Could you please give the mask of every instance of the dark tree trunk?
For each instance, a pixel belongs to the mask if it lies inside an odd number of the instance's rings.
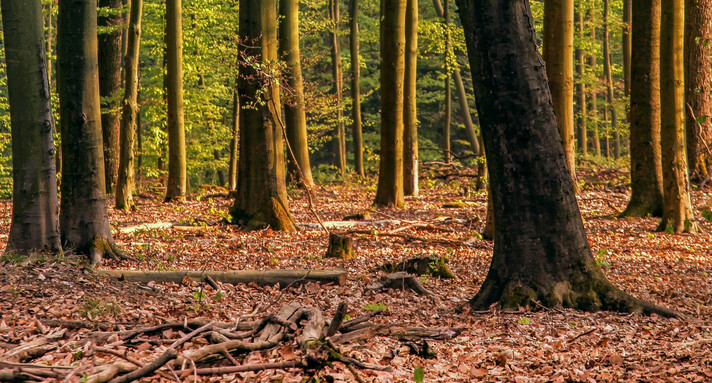
[[[121,80],[121,68],[123,55],[122,48],[122,26],[124,22],[123,14],[120,10],[122,6],[122,0],[99,0],[99,7],[104,9],[106,16],[98,17],[98,27],[107,29],[100,32],[98,36],[99,77],[101,104],[101,119],[103,138],[103,148],[104,152],[106,193],[113,194],[118,173],[119,161],[119,143],[121,116],[120,100]]]
[[[378,206],[404,207],[403,184],[403,95],[405,40],[405,20],[406,0],[383,0],[383,13],[381,29],[381,55],[382,59],[381,72],[381,122],[380,159],[378,183],[374,204]]]
[[[50,89],[47,75],[48,71],[44,43],[41,0],[2,0],[1,5],[11,124],[13,163],[13,206],[11,227],[6,251],[28,254],[34,251],[46,251],[54,253],[61,251],[58,215],[57,181],[54,155],[55,151],[53,140],[54,126],[50,101]]]
[[[697,182],[706,179],[712,170],[712,154],[709,147],[712,142],[712,0],[687,0],[685,4],[685,41],[684,45],[685,53],[685,93],[687,118],[686,123],[687,151],[688,166],[691,178]]]
[[[328,0],[329,16],[333,24],[333,28],[330,32],[330,45],[332,66],[333,89],[336,105],[336,128],[333,139],[335,163],[341,174],[345,174],[346,166],[345,129],[343,119],[342,101],[343,89],[343,75],[339,37],[340,33],[340,9],[339,4],[340,0]]]
[[[451,159],[451,119],[452,109],[451,74],[450,62],[451,42],[450,26],[449,5],[449,0],[445,0],[443,18],[444,16],[445,38],[444,65],[445,73],[444,109],[443,130],[442,136],[444,153],[444,159],[446,163],[450,163]]]
[[[488,309],[492,303],[501,303],[505,308],[533,307],[535,300],[548,307],[561,305],[586,310],[607,310],[649,312],[671,315],[675,313],[635,299],[613,286],[604,276],[592,257],[577,204],[563,149],[559,142],[558,127],[554,113],[542,58],[538,53],[528,0],[458,0],[465,33],[491,183],[494,215],[494,253],[489,272],[480,290],[470,303],[474,309]]]
[[[60,123],[62,139],[63,163],[60,222],[62,240],[66,248],[88,256],[93,264],[101,263],[103,255],[114,255],[113,241],[108,219],[105,192],[104,160],[103,156],[98,75],[97,42],[97,0],[79,0],[71,1],[61,0],[59,4],[58,29],[58,87],[60,103]]]
[[[359,0],[351,0],[350,15],[350,42],[351,64],[351,86],[352,108],[352,118],[353,120],[352,133],[355,167],[356,172],[362,179],[365,175],[363,164],[362,122],[361,115],[360,78],[359,55],[359,29],[358,24]]]
[[[418,160],[417,97],[416,90],[417,68],[418,44],[418,5],[417,0],[407,0],[406,11],[406,32],[404,88],[404,106],[403,104],[404,115],[403,119],[404,123],[403,152],[404,167],[403,171],[404,177],[404,195],[414,196],[418,195]]]
[[[240,150],[238,174],[237,197],[231,211],[233,222],[254,229],[269,226],[276,230],[292,231],[296,229],[288,207],[285,179],[284,149],[281,132],[280,99],[278,83],[267,76],[271,73],[269,68],[258,71],[250,62],[241,61],[239,69],[238,91],[242,108],[240,112]],[[278,60],[277,47],[277,0],[244,0],[240,2],[239,39],[245,43],[243,54],[256,60],[265,66],[272,65]]]
[[[621,216],[643,217],[650,215],[660,217],[662,213],[662,203],[663,195],[660,132],[660,0],[633,0],[632,6],[637,10],[632,17],[632,54],[637,58],[631,63],[630,118],[631,199]]]
[[[137,119],[139,112],[138,96],[139,80],[139,57],[142,10],[143,0],[132,0],[127,39],[127,50],[124,73],[125,74],[123,103],[122,108],[122,118],[120,164],[116,195],[116,208],[126,210],[134,207],[132,196],[134,189],[134,160],[135,156],[134,145],[137,129]]]

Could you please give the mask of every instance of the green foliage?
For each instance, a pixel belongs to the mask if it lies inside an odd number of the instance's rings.
[[[386,304],[379,302],[377,303],[372,303],[366,304],[363,308],[364,310],[371,311],[386,311],[388,308]]]
[[[419,383],[420,383],[424,382],[424,378],[425,374],[423,368],[419,366],[417,366],[414,370],[413,374],[413,378],[414,382]]]
[[[708,210],[705,210],[701,212],[702,217],[706,219],[708,221],[712,221],[712,211]]]
[[[522,325],[526,325],[530,324],[530,319],[527,317],[523,317],[519,319],[518,324]]]

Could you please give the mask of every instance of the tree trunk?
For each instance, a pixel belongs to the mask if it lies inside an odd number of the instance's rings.
[[[595,79],[598,78],[596,74],[597,62],[595,49],[592,49],[588,58],[588,65],[593,74],[594,81],[592,82],[589,90],[590,96],[590,105],[589,110],[590,120],[593,125],[593,143],[595,155],[599,157],[602,155],[601,150],[598,117],[598,109],[597,105],[598,91],[597,83]],[[596,37],[596,27],[595,9],[590,9],[587,13],[588,22],[591,26],[591,44],[593,45],[597,44]]]
[[[624,95],[628,98],[630,95],[631,80],[632,70],[632,64],[631,60],[632,54],[632,36],[631,32],[632,18],[632,0],[623,0],[623,11],[622,42],[623,64],[624,86]]]
[[[475,310],[487,309],[494,303],[499,303],[505,308],[534,307],[536,301],[548,307],[561,305],[584,310],[605,310],[651,312],[675,316],[674,312],[634,299],[611,284],[605,277],[593,259],[578,207],[563,147],[559,144],[558,127],[541,57],[538,52],[528,0],[459,0],[480,120],[491,181],[494,216],[494,254],[488,274],[480,290],[470,303]]]
[[[167,98],[168,158],[168,175],[165,202],[181,201],[186,193],[186,156],[183,105],[182,60],[182,31],[181,0],[166,0],[166,24]]]
[[[122,40],[123,13],[121,12],[122,0],[99,0],[99,7],[103,9],[105,16],[98,17],[98,27],[106,29],[98,34],[99,79],[101,103],[101,117],[105,170],[106,194],[113,194],[118,173],[119,161],[119,143],[121,116],[119,97],[121,88]]]
[[[361,114],[360,77],[359,48],[359,31],[358,24],[359,0],[351,0],[350,5],[350,43],[351,65],[351,86],[352,108],[352,115],[353,123],[352,127],[354,159],[356,172],[362,179],[365,175],[363,164],[362,122]]]
[[[309,157],[302,74],[299,41],[298,0],[280,0],[280,23],[279,38],[280,55],[286,64],[285,73],[286,83],[290,90],[292,96],[284,103],[286,136],[288,140],[288,172],[295,185],[310,187],[314,185]]]
[[[127,37],[127,51],[124,72],[125,77],[124,84],[124,95],[123,99],[120,160],[120,166],[116,194],[116,208],[124,210],[135,208],[132,198],[134,187],[134,159],[135,155],[134,146],[137,129],[137,119],[139,112],[138,98],[139,78],[139,56],[143,0],[132,0]]]
[[[712,168],[712,155],[708,146],[712,140],[712,0],[686,0],[685,8],[685,94],[687,117],[686,122],[687,144],[687,156],[691,179],[700,181],[708,177]]]
[[[609,37],[609,0],[603,0],[604,7],[603,24],[604,25],[603,38],[604,78],[607,94],[607,107],[610,113],[610,121],[611,119],[610,130],[612,131],[614,140],[613,155],[616,161],[620,158],[620,138],[618,130],[618,123],[617,112],[614,103],[615,97],[611,69],[611,59]],[[606,155],[610,158],[610,135],[607,130],[606,139]]]
[[[1,4],[8,91],[10,110],[13,160],[13,190],[12,221],[6,251],[27,254],[36,251],[46,251],[54,253],[61,251],[58,212],[57,181],[54,156],[55,150],[53,140],[54,126],[50,101],[50,91],[44,39],[42,7],[40,0],[22,1],[2,0]]]
[[[418,41],[417,31],[418,25],[418,4],[417,0],[407,0],[406,9],[406,24],[405,26],[406,34],[404,82],[404,99],[403,103],[404,115],[403,119],[404,127],[403,152],[404,165],[403,169],[404,179],[404,195],[417,196],[419,192],[418,187],[418,140],[417,117],[417,96],[416,91],[417,69]]]
[[[637,10],[632,17],[632,53],[637,59],[631,63],[630,116],[630,126],[631,198],[626,208],[621,215],[639,217],[650,216],[662,217],[662,203],[663,197],[660,137],[660,0],[634,0],[632,6]]]
[[[575,51],[576,61],[576,70],[578,78],[577,87],[577,98],[576,103],[578,107],[577,129],[577,139],[580,152],[584,160],[586,159],[588,154],[587,135],[587,107],[585,77],[585,59],[584,50],[582,46],[585,37],[584,33],[583,2],[579,2],[579,8],[575,18],[576,19],[579,44]]]
[[[547,0],[544,4],[544,25],[543,48],[543,58],[546,64],[546,73],[548,77],[552,99],[566,158],[566,162],[572,179],[576,181],[575,168],[573,93],[574,84],[573,79],[573,36],[574,4],[573,0]]]
[[[92,264],[100,263],[104,255],[114,255],[114,245],[107,214],[99,94],[97,46],[97,0],[59,1],[58,32],[58,89],[60,104],[60,122],[62,141],[62,159],[63,163],[60,224],[62,240],[66,248],[88,255]]]
[[[459,108],[465,127],[466,132],[471,149],[474,155],[481,155],[480,140],[475,131],[474,125],[471,118],[467,96],[459,68],[458,70],[453,70],[451,74],[454,81],[459,104]],[[432,0],[438,17],[444,18],[444,10],[440,0]]]
[[[404,207],[403,182],[403,90],[405,59],[405,34],[406,0],[383,0],[381,26],[381,54],[382,60],[380,81],[381,85],[381,121],[380,164],[377,190],[374,204],[378,206]]]
[[[663,207],[663,217],[658,227],[660,231],[679,233],[685,232],[692,233],[699,231],[699,227],[694,222],[689,186],[687,162],[685,154],[685,95],[683,61],[684,23],[684,0],[661,0],[661,40],[660,59],[661,99],[666,101],[661,104],[661,127],[662,169],[664,190]]]
[[[240,104],[237,87],[240,78],[238,77],[235,85],[236,87],[233,91],[233,93],[232,127],[230,145],[230,150],[228,186],[228,190],[236,190],[237,184],[238,155],[239,147],[239,118]]]
[[[445,75],[444,108],[443,135],[443,139],[444,159],[446,163],[450,163],[452,155],[451,150],[451,117],[452,111],[451,78],[450,58],[451,46],[450,22],[449,9],[449,0],[445,0],[444,16],[445,39],[444,62]]]
[[[345,129],[343,119],[342,103],[343,85],[343,73],[341,61],[341,56],[339,40],[340,28],[340,17],[339,0],[328,0],[328,6],[329,16],[334,28],[330,32],[330,46],[332,66],[333,89],[336,105],[336,129],[333,141],[334,154],[336,160],[335,164],[338,168],[340,173],[344,174],[346,170]]]
[[[268,226],[276,230],[292,231],[296,229],[288,207],[285,179],[284,151],[280,111],[280,98],[278,82],[269,77],[272,72],[268,65],[275,65],[278,59],[277,48],[277,0],[245,0],[240,3],[239,15],[239,35],[240,41],[246,42],[242,53],[250,60],[259,62],[264,69],[258,70],[252,63],[240,60],[238,89],[241,106],[239,117],[240,134],[237,196],[231,211],[233,222],[251,229],[262,228]]]

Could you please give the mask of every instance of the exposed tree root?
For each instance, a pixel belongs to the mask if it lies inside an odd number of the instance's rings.
[[[91,247],[87,252],[91,265],[93,266],[100,265],[104,257],[116,260],[124,260],[137,261],[137,260],[129,256],[119,249],[112,240],[101,237],[95,238]]]

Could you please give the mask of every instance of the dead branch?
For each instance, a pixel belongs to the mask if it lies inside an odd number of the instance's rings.
[[[331,321],[326,331],[325,336],[330,337],[336,334],[341,326],[347,313],[348,308],[348,304],[343,300],[339,305],[334,316]]]
[[[310,282],[323,283],[331,283],[342,286],[346,280],[346,271],[342,269],[318,270],[292,269],[294,270],[253,270],[223,271],[219,270],[209,271],[147,271],[125,270],[97,270],[97,272],[124,280],[147,283],[152,281],[163,283],[169,282],[180,283],[186,278],[198,282],[203,281],[205,277],[210,277],[215,281],[233,284],[242,284],[255,283],[259,285],[276,285],[285,286]]]

